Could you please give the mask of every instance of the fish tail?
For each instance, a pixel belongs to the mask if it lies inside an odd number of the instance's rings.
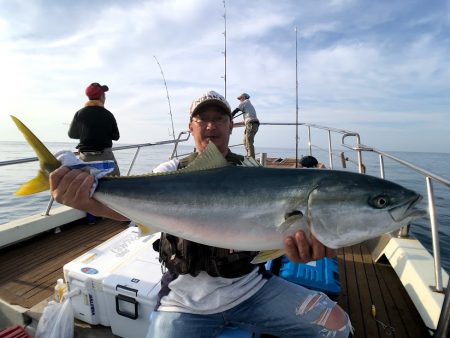
[[[28,195],[44,191],[49,189],[49,173],[58,168],[61,164],[39,139],[17,118],[11,115],[11,117],[19,130],[24,136],[26,140],[34,150],[39,160],[40,167],[38,171],[37,176],[24,184],[13,194],[16,195]]]

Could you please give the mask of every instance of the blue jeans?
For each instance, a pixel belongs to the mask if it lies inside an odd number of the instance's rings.
[[[326,328],[320,323],[320,318],[326,310],[334,307],[335,303],[324,295],[286,281],[273,275],[258,293],[247,300],[231,309],[220,313],[208,315],[202,315],[173,312],[162,312],[156,311],[151,314],[149,331],[146,338],[208,338],[217,337],[226,325],[231,324],[259,334],[263,333],[283,337],[348,337],[351,328],[350,321],[341,329],[333,331]],[[319,301],[312,306],[311,297]],[[309,304],[305,310],[305,303]]]

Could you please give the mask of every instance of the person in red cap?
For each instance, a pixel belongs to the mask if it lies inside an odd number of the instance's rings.
[[[120,176],[120,171],[116,160],[112,151],[112,141],[119,141],[120,135],[114,115],[108,110],[104,108],[105,98],[105,93],[109,90],[108,86],[97,83],[92,83],[86,88],[85,92],[89,100],[85,103],[85,107],[76,112],[69,129],[68,136],[73,139],[80,139],[79,143],[76,147],[79,151],[79,158],[85,162],[111,160],[115,161],[115,170],[110,174]]]
[[[112,150],[112,140],[116,141],[121,137],[118,128],[114,115],[108,110],[104,108],[105,98],[105,93],[109,90],[108,86],[94,82],[86,88],[85,93],[89,100],[86,102],[84,107],[76,112],[69,127],[68,136],[73,139],[79,139],[79,143],[76,147],[79,152],[79,159],[87,162],[113,160],[115,164],[114,169],[109,175],[120,176],[120,171],[116,160]],[[87,212],[87,220],[88,224],[95,224],[96,218]]]

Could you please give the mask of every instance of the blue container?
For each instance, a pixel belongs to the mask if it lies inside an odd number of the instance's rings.
[[[307,287],[307,288],[323,292],[328,295],[333,296],[339,295],[341,288],[339,277],[339,270],[337,258],[329,259],[331,258],[324,258],[320,260],[314,261],[304,264],[291,262],[283,255],[279,272],[279,276],[291,282]]]

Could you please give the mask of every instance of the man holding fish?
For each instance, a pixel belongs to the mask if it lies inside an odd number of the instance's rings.
[[[160,259],[168,270],[163,277],[158,305],[152,315],[147,337],[167,338],[182,337],[215,337],[229,323],[260,333],[270,334],[281,337],[348,337],[351,327],[348,316],[338,305],[323,294],[286,281],[265,271],[263,266],[250,263],[259,252],[226,249],[202,244],[175,236],[163,233],[159,245]],[[231,152],[228,147],[229,138],[233,128],[230,106],[223,96],[213,91],[209,91],[192,102],[189,112],[190,116],[189,129],[195,141],[196,152],[181,160],[175,159],[158,166],[153,172],[169,172],[188,168],[207,147],[210,142],[214,143],[227,162],[234,166],[244,164],[244,157]],[[52,194],[56,201],[91,213],[95,215],[120,220],[129,219],[89,195],[94,177],[81,170],[72,170],[61,166],[50,174],[50,183]],[[290,260],[296,262],[305,262],[335,255],[334,251],[320,243],[312,234],[309,239],[301,229],[284,238],[284,251]],[[179,223],[184,221],[180,216]]]

